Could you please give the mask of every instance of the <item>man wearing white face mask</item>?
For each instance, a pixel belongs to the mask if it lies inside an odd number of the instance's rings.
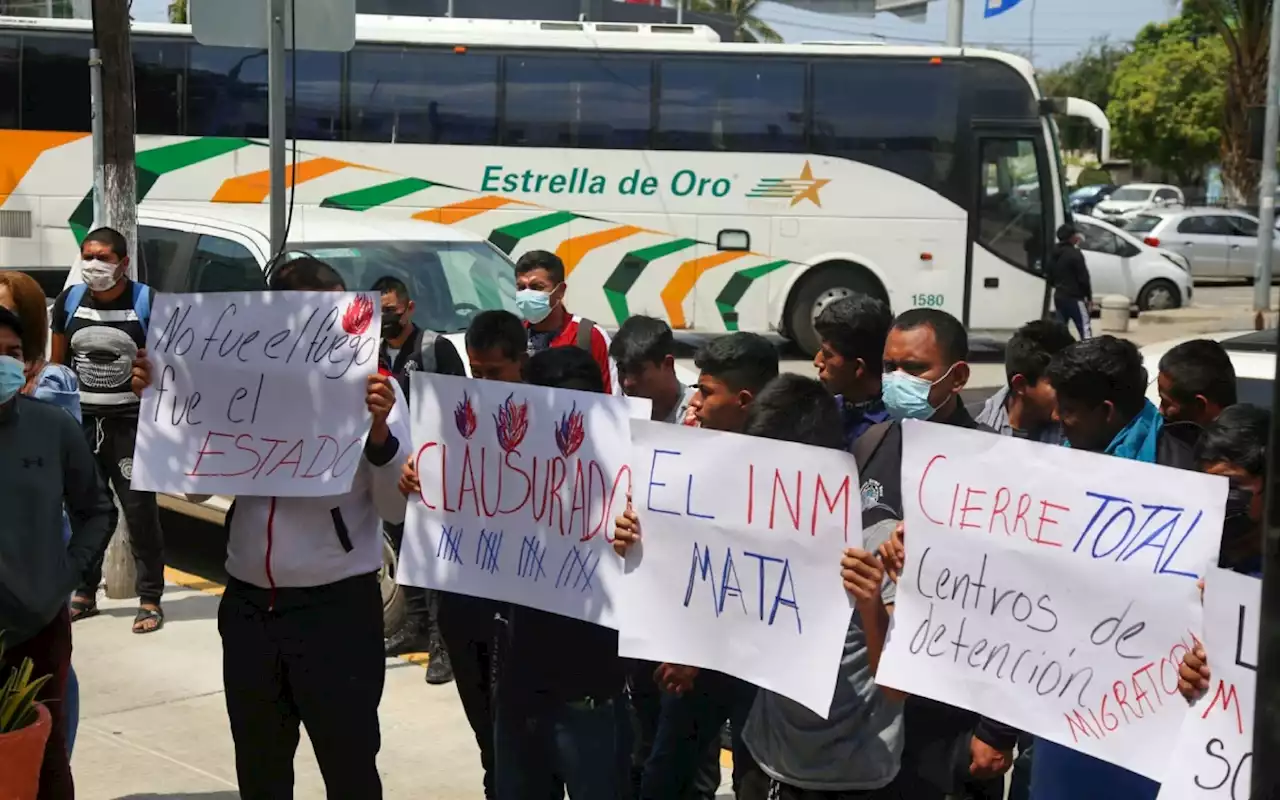
[[[529,355],[556,347],[575,346],[587,351],[600,367],[606,394],[621,396],[622,392],[615,364],[609,355],[610,337],[591,320],[569,313],[565,307],[564,298],[567,291],[564,265],[559,257],[547,251],[535,250],[524,253],[516,263],[517,307],[529,330]]]
[[[164,620],[160,604],[164,583],[163,543],[155,495],[130,489],[138,415],[138,399],[131,390],[132,363],[145,346],[154,291],[128,277],[128,245],[123,235],[107,227],[89,232],[81,246],[80,272],[83,283],[71,286],[58,296],[51,310],[52,344],[51,361],[69,366],[78,376],[84,432],[101,468],[118,496],[126,518],[137,571],[136,589],[140,600],[132,631],[141,634],[158,631]],[[101,557],[87,571],[70,605],[73,622],[97,614],[96,593],[102,574]]]

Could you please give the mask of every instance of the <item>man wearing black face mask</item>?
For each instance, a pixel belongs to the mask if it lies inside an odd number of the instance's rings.
[[[380,369],[398,380],[405,397],[410,399],[409,373],[417,370],[464,377],[466,373],[461,358],[452,343],[444,337],[420,328],[413,323],[415,305],[404,281],[388,276],[378,280],[371,288],[381,294],[382,318],[382,339],[380,355]],[[392,631],[385,643],[386,655],[390,657],[413,652],[429,652],[426,680],[432,684],[445,684],[453,680],[452,670],[436,622],[437,599],[433,591],[407,586],[399,589],[405,596],[406,619],[399,629]],[[403,535],[403,525],[384,524],[384,531],[398,552]]]

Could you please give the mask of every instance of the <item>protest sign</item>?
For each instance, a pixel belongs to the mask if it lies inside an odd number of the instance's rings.
[[[1159,800],[1184,800],[1199,799],[1246,800],[1250,797],[1261,593],[1261,580],[1218,568],[1207,575],[1204,593],[1205,648],[1211,675],[1210,687],[1185,717],[1169,773],[1161,787]]]
[[[845,546],[861,546],[861,509],[855,460],[844,452],[662,423],[632,422],[634,481],[632,504],[641,522],[642,540],[628,553],[619,651],[622,656],[691,665],[727,673],[795,700],[825,718],[830,708],[853,603],[841,584],[839,563]]]
[[[367,377],[377,372],[381,311],[376,294],[295,291],[156,295],[147,344],[153,383],[142,395],[131,485],[134,489],[159,492],[307,497],[342,494],[350,488],[372,420],[366,408]]]
[[[1176,690],[1177,665],[1200,632],[1202,615],[1196,581],[1217,556],[1228,484],[1223,478],[930,423],[905,422],[902,471],[907,561],[901,577],[891,631],[877,677],[881,684],[971,710],[1157,780],[1163,776],[1187,706]]]
[[[613,519],[624,510],[630,481],[628,421],[631,407],[625,399],[601,394],[419,373],[411,374],[411,422],[421,493],[409,502],[397,578],[400,583],[510,602],[616,628],[616,585],[622,562],[612,550]]]

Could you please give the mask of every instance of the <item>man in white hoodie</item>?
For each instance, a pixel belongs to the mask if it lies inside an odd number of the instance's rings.
[[[392,378],[379,374],[369,376],[366,403],[373,420],[364,452],[349,493],[319,498],[239,497],[228,514],[228,584],[219,609],[219,628],[224,644],[223,674],[227,705],[235,747],[240,797],[244,800],[280,800],[293,797],[293,764],[302,723],[306,727],[330,797],[377,800],[383,796],[376,761],[380,745],[378,713],[385,672],[382,631],[382,605],[377,573],[381,565],[381,520],[403,521],[406,501],[397,489],[400,467],[410,454],[411,442],[403,394]],[[345,291],[343,280],[330,266],[309,257],[288,262],[271,279],[271,290]],[[152,379],[145,352],[134,365],[133,387],[139,395]]]

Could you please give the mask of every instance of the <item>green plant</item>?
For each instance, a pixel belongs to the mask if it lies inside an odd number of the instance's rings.
[[[34,723],[38,717],[36,696],[51,676],[33,678],[34,664],[30,658],[24,658],[20,664],[12,668],[8,678],[0,689],[0,734],[10,733],[24,728]],[[3,661],[4,648],[2,632],[0,635],[0,661]]]

